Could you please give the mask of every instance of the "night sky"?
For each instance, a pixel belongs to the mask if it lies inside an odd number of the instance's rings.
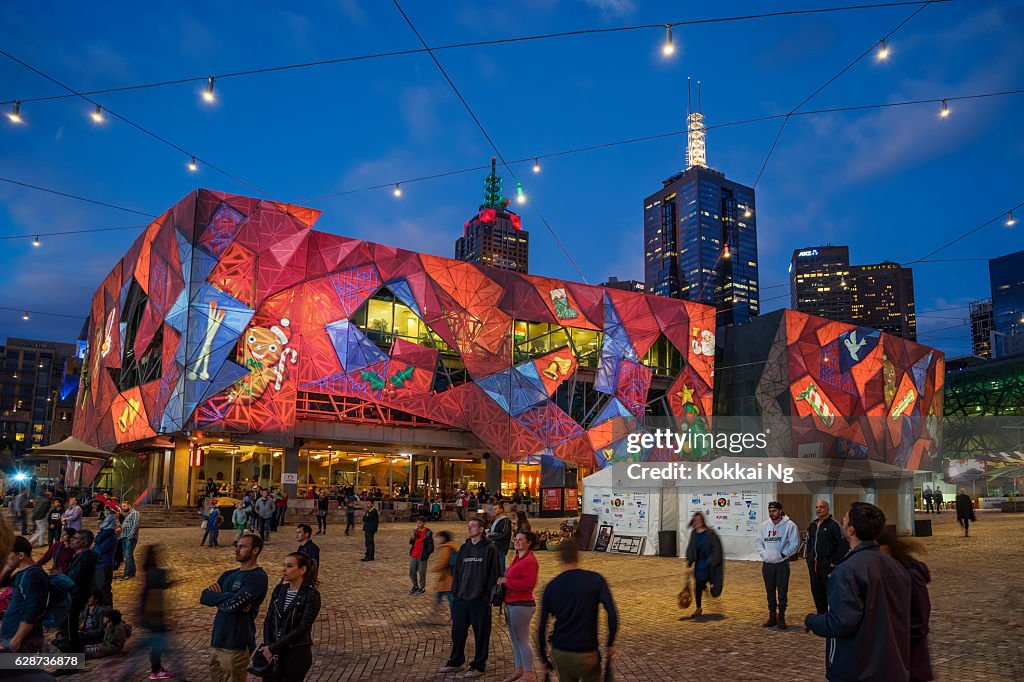
[[[687,76],[704,83],[704,111],[709,125],[787,112],[917,9],[900,7],[674,28],[677,54],[667,61],[660,55],[661,29],[446,50],[435,53],[508,160],[684,129]],[[1021,95],[951,103],[951,116],[940,120],[937,104],[791,118],[757,187],[762,310],[782,308],[788,301],[787,266],[793,248],[824,243],[849,244],[852,262],[911,261],[1022,201]],[[214,106],[201,101],[202,82],[95,96],[96,101],[280,200],[291,201],[488,164],[493,151],[426,53],[217,80]],[[77,90],[96,89],[420,47],[391,1],[306,2],[292,12],[275,2],[157,4],[67,3],[6,3],[0,17],[2,49]],[[542,213],[590,282],[643,277],[642,203],[684,164],[682,136],[548,159],[536,176],[528,162],[513,167],[531,200],[521,211],[531,236],[531,273],[575,280],[579,277],[536,214]],[[24,125],[0,121],[0,176],[158,215],[196,187],[256,196],[258,192],[207,167],[190,174],[187,156],[112,118],[96,126],[86,101],[69,99],[23,104]],[[864,59],[805,105],[804,110],[993,92],[1024,87],[1024,3],[957,2],[928,6],[891,38],[889,62]],[[439,45],[535,34],[830,6],[808,2],[669,3],[634,0],[483,2],[406,0],[402,5],[429,45]],[[481,203],[484,171],[409,184],[397,200],[389,187],[305,203],[323,211],[317,229],[451,257],[463,224]],[[0,306],[84,316],[91,294],[138,233],[126,230],[92,234],[3,241]],[[933,258],[966,260],[915,265],[919,340],[956,356],[970,351],[966,302],[989,295],[987,259],[1024,248],[1024,209],[1012,231],[1000,220]],[[0,236],[139,225],[147,218],[0,182]],[[754,181],[780,125],[773,121],[710,131],[708,163],[745,185]],[[83,320],[0,310],[0,337],[74,340]],[[0,101],[63,94],[63,90],[22,66],[0,56]],[[503,170],[507,195],[516,184]]]

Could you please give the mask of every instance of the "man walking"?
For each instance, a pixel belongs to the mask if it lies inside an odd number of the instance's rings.
[[[296,529],[296,540],[300,543],[296,551],[307,555],[314,560],[319,568],[320,560],[320,548],[311,540],[312,529],[310,525],[306,524],[299,524]]]
[[[493,512],[494,516],[488,536],[488,538],[495,546],[498,552],[501,569],[501,573],[504,574],[506,565],[506,556],[508,552],[512,536],[512,526],[511,521],[505,514],[503,501],[496,501],[493,505]]]
[[[29,499],[27,488],[21,488],[15,498],[12,504],[12,509],[13,521],[12,526],[17,527],[20,522],[21,534],[28,535],[27,522],[27,511]]]
[[[825,613],[828,607],[827,590],[828,578],[835,566],[850,549],[839,523],[830,515],[829,503],[821,498],[815,505],[816,519],[810,525],[807,531],[806,560],[810,581],[811,590],[817,613]]]
[[[849,552],[838,564],[829,581],[828,612],[821,614],[807,614],[804,625],[817,635],[827,638],[826,652],[826,677],[833,682],[852,680],[908,680],[910,673],[911,578],[901,564],[881,551],[875,540],[885,528],[885,515],[879,508],[869,503],[853,502],[843,521],[843,530],[851,548]]]
[[[760,525],[756,541],[757,550],[762,563],[762,575],[766,589],[769,617],[763,627],[773,627],[778,625],[779,629],[786,629],[785,613],[788,600],[788,587],[790,575],[789,559],[799,550],[799,532],[795,523],[784,515],[781,503],[773,500],[768,506],[769,519]]]
[[[269,538],[269,534],[271,530],[271,524],[276,512],[274,500],[270,496],[269,489],[262,489],[260,498],[255,503],[255,509],[259,525],[259,533],[261,538],[265,543]]]
[[[268,588],[268,578],[264,570],[258,566],[258,560],[263,548],[263,539],[253,534],[244,534],[235,545],[235,557],[239,564],[238,568],[226,572],[214,583],[201,593],[200,604],[218,608],[213,625],[209,669],[212,682],[245,682],[250,655],[256,646],[255,619]]]
[[[937,485],[933,492],[933,499],[935,506],[937,514],[941,514],[942,507],[943,503],[943,493],[941,489]]]
[[[5,583],[10,579],[11,597],[0,626],[0,651],[19,653],[34,653],[43,651],[44,633],[40,624],[46,608],[48,596],[48,580],[45,572],[31,558],[32,544],[23,537],[15,537],[7,562],[0,576]]]
[[[926,485],[922,492],[922,497],[924,501],[925,505],[925,513],[930,513],[934,511],[933,502],[933,493],[930,486]]]
[[[614,655],[614,642],[617,631],[617,611],[607,581],[597,572],[583,570],[578,567],[578,545],[572,540],[561,542],[559,550],[562,572],[548,584],[543,593],[538,636],[541,658],[549,670],[557,668],[559,680],[593,682],[600,679],[601,666],[598,639],[598,606],[603,605],[607,614],[608,624],[607,654],[610,660]],[[547,621],[553,615],[555,622],[551,638],[552,649],[550,659],[547,650]]]
[[[121,579],[130,579],[136,575],[136,564],[134,554],[138,541],[138,535],[140,523],[140,514],[128,500],[121,503],[121,508],[124,515],[124,519],[121,525],[119,537],[122,548],[124,567],[124,573]]]
[[[32,512],[31,519],[34,525],[34,532],[30,539],[30,544],[36,545],[38,539],[38,546],[41,547],[47,543],[48,518],[51,507],[51,493],[47,492],[42,496],[37,498]]]
[[[409,573],[412,583],[411,595],[421,594],[425,593],[425,588],[427,561],[434,549],[433,536],[432,532],[426,525],[426,518],[422,515],[417,518],[416,526],[409,540],[410,550]]]
[[[352,528],[354,528],[354,521],[356,508],[355,505],[355,495],[347,494],[344,499],[345,499],[346,521],[345,535],[349,535]]]
[[[379,527],[379,513],[375,506],[375,502],[371,499],[366,502],[366,511],[363,518],[363,526],[365,550],[365,554],[361,561],[373,561],[375,557],[375,541],[374,537]]]
[[[447,664],[438,671],[444,673],[461,671],[465,666],[465,646],[470,626],[474,632],[475,656],[463,678],[473,678],[483,676],[489,652],[489,642],[491,627],[491,607],[489,602],[492,590],[501,574],[497,548],[484,536],[484,524],[482,520],[474,517],[467,524],[468,538],[460,549],[452,577],[452,649]]]

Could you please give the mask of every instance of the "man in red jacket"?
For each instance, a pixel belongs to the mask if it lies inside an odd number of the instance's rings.
[[[427,561],[434,548],[432,532],[426,525],[426,517],[421,515],[417,519],[416,527],[410,539],[410,551],[409,574],[413,584],[409,595],[423,594],[425,590]]]

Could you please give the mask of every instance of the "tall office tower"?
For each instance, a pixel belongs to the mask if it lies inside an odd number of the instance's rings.
[[[893,262],[885,262],[877,264],[850,266],[851,280],[853,288],[852,301],[853,323],[885,331],[909,340],[916,340],[916,315],[914,297],[912,269],[903,267]]]
[[[848,247],[827,245],[794,250],[790,267],[791,309],[838,321],[853,322],[852,302],[853,296]]]
[[[491,172],[485,181],[484,201],[479,207],[478,213],[465,223],[463,236],[456,240],[455,259],[524,273],[528,273],[529,243],[529,233],[522,229],[520,216],[509,209],[510,200],[502,196],[502,180],[496,173],[496,159],[492,158]]]
[[[600,285],[604,287],[628,291],[641,292],[645,292],[645,287],[644,283],[636,280],[620,280],[614,276],[610,276],[608,280]]]
[[[18,455],[30,448],[50,443],[56,404],[64,393],[65,360],[75,358],[75,346],[71,344],[32,340],[9,338],[5,346],[0,346],[0,444],[0,451],[9,447]],[[64,420],[68,419],[67,410],[61,410]]]
[[[997,358],[1024,352],[1024,250],[989,260],[990,281],[992,296],[992,311],[994,330],[993,355]]]
[[[719,325],[744,323],[759,314],[758,264],[754,189],[726,179],[725,174],[707,165],[705,127],[698,82],[698,106],[696,112],[688,105],[686,169],[663,181],[663,188],[644,200],[645,287],[648,293],[716,305],[719,311],[717,320]]]
[[[993,328],[993,307],[991,298],[969,302],[970,312],[972,354],[979,357],[992,358],[992,348],[991,339]]]

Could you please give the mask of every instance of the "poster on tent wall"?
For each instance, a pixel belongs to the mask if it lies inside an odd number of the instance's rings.
[[[764,519],[762,515],[762,497],[761,491],[737,487],[691,492],[688,499],[687,521],[695,512],[702,512],[707,520],[708,525],[721,535],[742,536],[755,536],[759,525]]]
[[[616,534],[630,534],[645,535],[648,529],[650,502],[649,493],[625,492],[618,493],[602,492],[594,495],[592,501],[600,523],[612,525]]]

